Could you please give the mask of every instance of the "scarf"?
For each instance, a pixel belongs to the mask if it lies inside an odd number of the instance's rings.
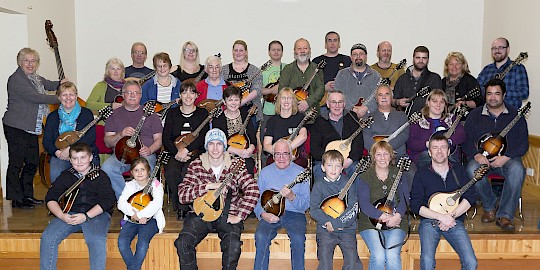
[[[81,107],[77,101],[75,105],[71,112],[66,112],[62,104],[59,108],[58,110],[60,122],[59,129],[59,134],[61,134],[68,131],[74,131],[76,127],[77,121],[77,119],[81,112]]]
[[[36,126],[35,130],[27,132],[38,135],[42,133],[42,125],[43,119],[45,119],[48,115],[50,111],[48,105],[46,104],[39,104],[38,107],[38,112],[36,122]],[[46,91],[42,82],[40,76],[35,73],[31,74],[26,75],[36,89],[38,93],[42,94],[46,94]]]
[[[112,79],[109,77],[105,77],[105,82],[109,85],[115,89],[119,90],[120,92],[120,88],[121,90],[125,82],[125,80],[120,81],[116,81]]]

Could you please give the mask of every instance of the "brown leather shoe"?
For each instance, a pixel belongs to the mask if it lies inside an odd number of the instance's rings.
[[[495,210],[490,210],[492,211],[485,211],[482,217],[481,221],[484,223],[489,223],[494,221],[495,219]]]
[[[509,231],[514,231],[515,229],[515,227],[511,220],[507,218],[503,217],[499,218],[497,218],[496,223],[496,225],[500,227],[504,230]]]

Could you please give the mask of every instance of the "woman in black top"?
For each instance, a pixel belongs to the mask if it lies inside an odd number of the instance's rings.
[[[182,82],[191,79],[192,82],[202,72],[204,72],[204,65],[200,65],[200,58],[198,48],[195,43],[191,41],[186,41],[182,47],[180,54],[180,60],[179,64],[171,68],[171,74],[176,77]],[[201,80],[207,78],[207,73],[201,76]]]
[[[190,133],[196,130],[207,117],[208,113],[205,109],[196,107],[193,103],[199,94],[196,89],[195,85],[190,82],[181,84],[180,93],[181,105],[177,108],[171,109],[165,121],[163,132],[162,141],[164,148],[174,157],[169,160],[168,164],[164,165],[165,177],[171,198],[173,210],[177,212],[177,217],[179,220],[184,218],[190,209],[188,205],[180,205],[178,195],[178,186],[181,182],[187,170],[189,163],[196,158],[204,151],[204,135],[209,129],[209,124],[204,125],[194,141],[180,151],[178,151],[175,141],[177,137]]]

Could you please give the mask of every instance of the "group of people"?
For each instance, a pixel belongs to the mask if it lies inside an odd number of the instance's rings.
[[[248,44],[238,39],[232,46],[233,62],[223,65],[219,56],[209,56],[201,66],[198,47],[191,41],[182,45],[179,65],[174,66],[167,52],[156,53],[152,59],[154,70],[145,66],[147,47],[138,41],[130,49],[133,63],[126,69],[119,58],[107,60],[103,81],[98,82],[83,107],[79,102],[77,87],[69,79],[50,81],[36,74],[40,63],[38,51],[22,48],[17,57],[18,68],[8,81],[8,108],[2,121],[8,145],[7,197],[15,208],[31,208],[44,202],[55,217],[41,236],[41,269],[55,269],[59,243],[70,234],[82,230],[89,248],[91,269],[104,269],[106,237],[115,203],[124,216],[118,246],[128,269],[140,269],[152,237],[163,230],[165,223],[162,209],[164,192],[170,195],[172,208],[184,225],[175,244],[182,269],[197,269],[196,247],[210,232],[216,232],[221,241],[223,269],[236,269],[240,257],[243,223],[252,213],[259,221],[255,235],[255,269],[268,269],[270,246],[279,229],[286,228],[291,242],[292,269],[304,269],[307,211],[317,223],[317,254],[320,269],[332,269],[334,246],[340,245],[346,269],[363,269],[357,251],[356,231],[360,232],[370,251],[369,269],[401,269],[400,250],[405,239],[407,207],[420,217],[421,269],[435,268],[435,251],[442,234],[459,254],[463,269],[475,269],[478,263],[463,223],[464,213],[479,200],[483,202],[482,222],[494,222],[504,230],[515,230],[513,220],[525,175],[521,158],[528,149],[527,122],[521,117],[507,133],[504,147],[492,156],[482,149],[485,134],[497,134],[523,113],[517,110],[528,96],[528,79],[524,66],[511,64],[509,42],[504,37],[493,41],[491,50],[494,62],[483,69],[477,79],[471,75],[465,57],[460,52],[450,52],[445,62],[443,78],[428,69],[429,51],[425,46],[417,46],[412,54],[413,64],[407,68],[391,62],[392,45],[385,40],[377,46],[377,62],[368,66],[366,46],[360,43],[352,45],[349,56],[340,53],[340,35],[332,31],[325,35],[326,53],[312,60],[310,41],[300,38],[294,44],[294,62],[282,64],[283,44],[276,40],[268,44],[269,62],[261,69],[248,62]],[[430,208],[429,199],[435,193],[457,191],[471,179],[481,165],[507,178],[500,199],[496,198],[485,176],[462,195],[457,208],[443,213]],[[34,198],[32,185],[38,162],[38,137],[43,133],[43,146],[50,156],[51,186],[44,201]],[[160,167],[159,152],[170,154],[171,158],[163,167],[166,187],[150,173]],[[59,148],[62,135],[74,131],[78,138],[75,142]],[[141,206],[132,199],[150,193],[152,199]],[[386,199],[389,211],[372,203]],[[135,253],[130,248],[132,240],[138,235]],[[125,182],[125,173],[130,172],[133,181]],[[113,111],[110,117],[102,112],[105,108]],[[47,90],[56,90],[56,96],[48,94]],[[59,104],[53,111],[47,104]],[[409,157],[413,164],[405,166]]]

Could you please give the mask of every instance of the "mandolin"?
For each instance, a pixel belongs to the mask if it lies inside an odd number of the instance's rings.
[[[251,116],[257,112],[257,106],[253,105],[248,112],[248,113],[241,127],[240,128],[239,132],[236,133],[228,137],[227,141],[227,145],[234,148],[239,149],[245,149],[249,148],[250,142],[250,141],[249,137],[245,134],[247,131],[247,126],[249,123]]]
[[[59,135],[55,142],[55,146],[59,149],[63,149],[75,143],[87,133],[89,129],[95,125],[99,121],[106,119],[111,115],[112,115],[113,111],[111,106],[107,106],[98,111],[98,115],[87,125],[79,131],[71,131],[65,132]]]
[[[157,176],[160,171],[161,164],[167,164],[169,160],[170,156],[168,152],[162,151],[157,158],[156,164],[153,169],[152,174],[150,175],[148,183],[144,187],[143,189],[133,194],[128,198],[127,202],[131,204],[131,205],[135,211],[140,211],[147,207],[149,203],[153,200],[152,192],[153,192],[152,184],[154,180]],[[129,221],[134,222],[129,215]]]
[[[393,215],[396,212],[397,204],[395,197],[398,187],[404,171],[410,170],[411,160],[407,157],[403,157],[399,159],[399,160],[397,165],[399,169],[391,188],[387,196],[378,200],[373,203],[374,207],[380,210],[385,213]],[[386,230],[391,228],[387,226],[385,222],[380,221],[379,219],[369,218],[371,223],[374,225],[377,230]]]
[[[99,167],[93,166],[91,170],[85,175],[78,177],[77,181],[64,192],[60,195],[57,201],[64,214],[65,213],[68,213],[72,208],[79,191],[79,187],[85,179],[93,180],[99,176]],[[73,170],[75,173],[74,169]]]
[[[369,168],[370,164],[370,160],[369,156],[364,156],[359,162],[356,167],[354,172],[349,179],[345,185],[338,194],[328,197],[321,202],[320,209],[326,214],[335,219],[342,215],[345,211],[347,207],[347,202],[346,197],[350,188],[354,182],[358,175],[364,172]]]
[[[155,101],[155,111],[156,113],[159,117],[161,121],[164,121],[169,110],[173,105],[178,104],[179,103],[175,100],[173,100],[167,103],[163,103],[158,101]]]
[[[257,73],[251,77],[246,81],[240,81],[232,84],[233,86],[238,87],[241,89],[242,93],[242,99],[246,98],[249,93],[250,93],[250,89],[253,82],[262,72],[272,66],[272,62],[273,61],[269,60],[261,66],[259,70],[257,70]]]
[[[430,137],[430,139],[437,135],[443,135],[446,139],[450,139],[450,138],[455,131],[455,130],[460,122],[461,118],[462,118],[468,114],[468,107],[466,106],[460,106],[456,112],[456,119],[448,129],[444,129],[434,132]],[[456,144],[455,146],[453,142],[450,142],[450,153],[454,153],[456,149]]]
[[[336,140],[329,143],[327,145],[325,149],[325,152],[331,150],[336,150],[340,152],[343,156],[345,160],[348,158],[351,150],[351,145],[353,141],[360,133],[363,129],[369,127],[373,122],[374,121],[372,116],[369,116],[365,119],[360,119],[358,129],[346,139],[342,140]],[[357,151],[361,151],[363,149],[354,149]]]
[[[224,100],[223,99],[219,100],[211,99],[204,99],[196,105],[197,107],[205,109],[210,113],[212,111],[217,107],[221,107],[224,102]]]
[[[379,85],[382,84],[390,85],[391,84],[391,80],[394,75],[397,71],[401,69],[405,66],[407,62],[405,58],[398,63],[392,72],[389,77],[383,78],[380,79],[379,84]]]
[[[134,77],[130,77],[123,79],[126,81],[135,81],[140,85],[142,86],[144,83],[154,77],[156,73],[155,69],[154,71],[151,72],[147,74],[140,78]]]
[[[526,52],[521,52],[517,58],[502,72],[495,75],[494,78],[497,79],[503,80],[504,78],[511,69],[515,66],[521,64],[521,62],[527,59],[528,57],[528,53]]]
[[[244,169],[245,164],[243,159],[234,158],[229,171],[226,175],[224,180],[218,188],[214,190],[210,190],[204,195],[195,199],[193,203],[193,210],[203,221],[210,222],[217,220],[222,214],[225,206],[225,199],[222,193],[228,184],[232,179],[236,175],[242,170]]]
[[[263,209],[267,212],[275,215],[279,217],[285,212],[285,197],[281,194],[279,190],[271,190],[271,189],[263,192],[261,196],[261,205]],[[303,182],[311,178],[311,174],[310,170],[308,165],[308,169],[306,169],[302,172],[290,183],[285,186],[289,189],[294,187],[295,185]]]
[[[499,155],[504,155],[507,149],[506,145],[507,143],[505,137],[507,134],[518,121],[522,117],[526,115],[530,112],[531,104],[529,101],[524,106],[519,109],[517,114],[511,122],[499,133],[489,133],[482,136],[479,140],[477,144],[477,148],[481,154],[485,156],[489,159]]]
[[[324,68],[326,64],[326,62],[323,58],[319,63],[306,83],[302,86],[297,87],[293,89],[296,97],[298,101],[306,100],[308,98],[309,94],[308,89],[312,81],[315,77],[317,75],[318,71]],[[327,95],[326,91],[324,95]]]
[[[154,105],[153,101],[150,101],[145,104],[143,111],[143,115],[135,129],[135,134],[131,136],[127,136],[122,138],[116,143],[114,152],[117,159],[121,162],[125,164],[130,164],[136,158],[140,156],[139,152],[142,146],[139,136],[145,121],[147,117],[153,113],[154,109]]]
[[[291,135],[284,137],[283,139],[287,140],[290,144],[298,135],[300,131],[305,124],[305,123],[309,121],[317,115],[317,111],[316,108],[313,108],[309,109],[304,117],[297,127],[294,130]],[[295,160],[299,155],[297,147],[296,149],[292,149],[292,153],[291,153]],[[271,165],[274,161],[273,156],[271,155],[269,156],[268,156],[266,165]],[[305,164],[301,165],[297,164],[305,168]]]
[[[275,103],[277,95],[278,94],[268,94],[264,96],[264,98],[266,102]],[[276,81],[271,83],[269,83],[263,88],[272,88],[277,85],[279,85],[279,80]]]
[[[446,193],[438,192],[431,195],[428,201],[428,207],[429,209],[439,213],[445,214],[453,212],[458,206],[460,197],[471,187],[479,180],[482,179],[489,169],[489,165],[483,164],[474,171],[474,176],[468,183],[458,190],[454,192]],[[472,204],[476,202],[470,202]]]
[[[54,51],[57,68],[58,76],[59,80],[61,80],[65,79],[65,76],[61,59],[58,46],[58,42],[56,37],[52,29],[53,25],[51,21],[50,20],[46,20],[45,25],[45,30],[47,38],[49,45],[53,50]],[[49,108],[51,112],[59,108],[59,104],[51,104],[50,103]],[[79,104],[83,107],[85,107],[86,103],[86,102],[79,97],[78,96],[77,100]],[[46,121],[45,117],[43,121]]]
[[[174,142],[176,147],[178,151],[181,151],[186,148],[199,136],[202,129],[214,118],[218,117],[222,112],[220,105],[219,107],[215,107],[209,114],[203,122],[192,132],[181,135],[176,138]],[[193,154],[195,153],[190,153]]]
[[[431,92],[431,88],[430,86],[426,86],[422,88],[417,92],[417,93],[408,99],[410,103],[409,104],[405,109],[405,113],[406,113],[408,117],[411,113],[412,108],[414,104],[414,101],[418,98],[426,98],[429,94]]]
[[[410,117],[409,115],[409,120],[406,122],[391,134],[389,135],[377,135],[373,136],[373,138],[374,142],[378,142],[383,140],[387,142],[389,142],[396,137],[407,128],[410,124],[418,122],[421,119],[422,115],[418,112],[414,112]]]

